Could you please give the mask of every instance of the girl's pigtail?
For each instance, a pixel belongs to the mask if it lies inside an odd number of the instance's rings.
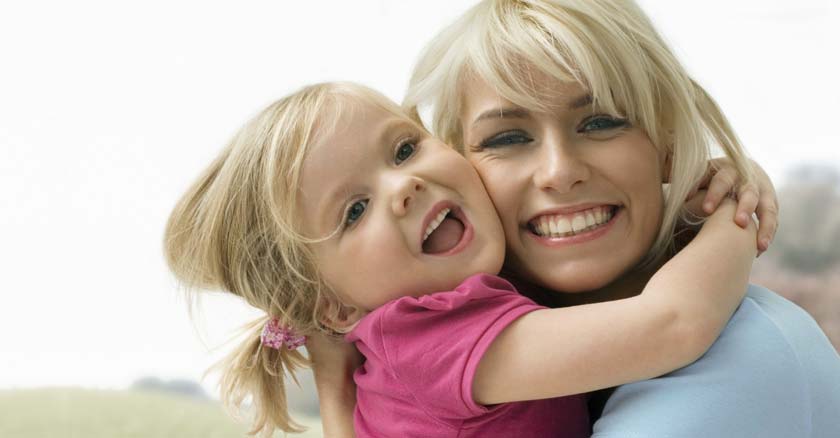
[[[245,327],[246,339],[240,346],[215,365],[213,369],[221,371],[220,387],[224,406],[235,416],[241,418],[243,411],[252,410],[253,420],[253,429],[248,433],[261,437],[271,437],[276,428],[288,432],[301,432],[305,430],[303,426],[293,421],[289,413],[286,395],[286,379],[290,378],[298,385],[294,372],[299,368],[309,366],[309,360],[297,349],[288,349],[285,345],[278,349],[272,348],[262,344],[261,335],[268,318],[261,318]]]

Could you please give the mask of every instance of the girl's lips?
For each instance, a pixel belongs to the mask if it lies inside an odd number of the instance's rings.
[[[456,209],[458,209],[457,205],[450,201],[440,201],[435,204],[429,211],[424,218],[420,232],[420,237],[421,247],[425,237],[425,232],[427,228],[432,221],[439,213],[445,209],[450,209],[450,213]]]
[[[451,256],[462,252],[471,242],[474,236],[474,228],[466,216],[462,209],[453,203],[445,201],[437,204],[430,212],[427,216],[427,220],[424,223],[424,230],[428,223],[430,217],[434,218],[436,214],[445,208],[449,208],[451,216],[460,221],[463,225],[464,229],[460,239],[454,246],[445,252],[437,253],[422,253],[429,256],[444,257]]]
[[[617,206],[611,219],[607,222],[593,229],[582,232],[571,236],[563,237],[557,237],[541,236],[534,233],[527,225],[523,227],[526,233],[539,244],[552,247],[580,244],[597,239],[605,235],[611,230],[618,219],[624,215],[625,211],[623,207]]]

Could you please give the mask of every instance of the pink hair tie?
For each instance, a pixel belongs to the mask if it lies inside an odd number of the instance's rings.
[[[291,327],[281,325],[277,318],[272,318],[265,324],[260,337],[262,345],[279,351],[284,344],[288,350],[293,350],[304,345],[306,341],[306,337],[301,335],[297,335]]]

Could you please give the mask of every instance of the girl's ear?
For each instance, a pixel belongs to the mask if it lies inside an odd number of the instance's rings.
[[[352,306],[336,302],[330,302],[327,306],[327,310],[324,314],[323,324],[335,332],[343,334],[350,332],[368,311]]]

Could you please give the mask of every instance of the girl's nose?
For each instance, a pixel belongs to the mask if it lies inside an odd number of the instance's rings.
[[[423,179],[413,175],[401,176],[392,181],[394,188],[392,202],[392,210],[395,215],[399,216],[403,216],[408,212],[419,193],[426,190],[426,183]]]
[[[569,191],[576,185],[590,178],[590,169],[584,160],[579,156],[579,152],[571,142],[566,140],[550,138],[541,145],[537,158],[537,168],[534,174],[534,183],[541,190],[554,191],[564,193]]]

